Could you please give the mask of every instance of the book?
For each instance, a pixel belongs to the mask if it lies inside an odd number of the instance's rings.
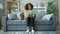
[[[36,10],[28,10],[28,14],[32,15],[33,13],[35,15],[36,14]]]

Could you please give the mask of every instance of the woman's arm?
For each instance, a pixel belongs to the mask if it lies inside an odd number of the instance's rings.
[[[28,15],[27,10],[24,10],[24,16],[28,17]]]
[[[33,11],[33,17],[34,19],[36,15],[36,11]]]
[[[24,11],[24,16],[29,17],[33,18],[32,17],[32,15],[28,14],[27,10]]]

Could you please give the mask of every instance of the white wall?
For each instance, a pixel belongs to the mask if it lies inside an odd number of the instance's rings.
[[[58,1],[59,0],[20,0],[20,10],[23,10],[25,6],[26,3],[30,3],[37,2],[38,3],[38,7],[42,1],[45,5],[46,6],[47,6],[47,2],[54,1],[54,3],[56,6],[57,8],[58,4],[57,5]]]

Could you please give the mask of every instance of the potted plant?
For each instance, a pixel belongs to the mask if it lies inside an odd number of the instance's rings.
[[[14,3],[14,6],[17,7],[18,5],[18,3]]]
[[[57,10],[54,4],[52,3],[54,2],[48,2],[47,13],[49,14],[54,13],[54,15]]]

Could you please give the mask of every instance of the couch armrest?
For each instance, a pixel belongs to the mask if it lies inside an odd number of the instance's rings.
[[[52,17],[53,24],[57,25],[58,24],[57,19],[57,17],[55,16]]]
[[[2,18],[2,29],[5,30],[6,30],[6,25],[7,27],[6,23],[7,25],[7,18],[8,17],[4,16]]]
[[[53,25],[52,25],[54,29],[55,31],[56,29],[57,24],[58,26],[58,18],[55,16],[52,17]]]

